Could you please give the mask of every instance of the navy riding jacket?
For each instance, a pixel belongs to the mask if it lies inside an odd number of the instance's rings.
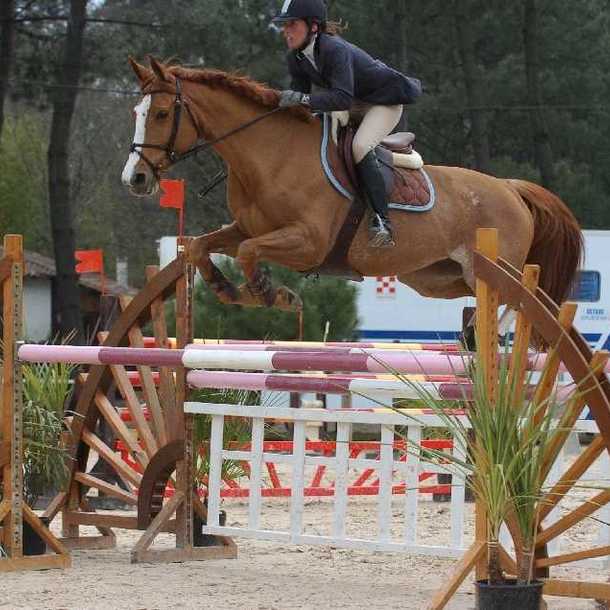
[[[355,100],[375,105],[413,104],[422,91],[421,82],[417,79],[408,77],[373,58],[358,47],[337,36],[320,33],[317,38],[314,49],[314,54],[317,70],[301,51],[291,51],[288,55],[288,65],[292,80],[291,89],[307,94],[311,93],[313,83],[324,90],[312,93],[310,103],[313,111],[322,112],[349,110]]]

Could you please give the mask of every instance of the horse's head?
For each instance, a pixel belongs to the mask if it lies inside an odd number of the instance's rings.
[[[132,193],[139,196],[150,196],[157,192],[160,175],[174,164],[187,151],[195,144],[199,136],[199,130],[195,118],[181,89],[181,84],[164,65],[150,56],[151,69],[144,67],[129,57],[129,61],[139,81],[143,97],[134,110],[136,123],[134,140],[131,146],[131,152],[122,173],[122,183],[129,187]]]

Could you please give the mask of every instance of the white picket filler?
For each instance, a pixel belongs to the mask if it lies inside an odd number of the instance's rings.
[[[236,537],[251,538],[304,545],[327,545],[339,548],[395,552],[446,557],[459,557],[464,551],[464,477],[447,466],[426,463],[425,471],[453,474],[450,543],[444,546],[424,544],[418,540],[417,522],[419,474],[424,468],[417,455],[410,454],[405,464],[393,451],[396,427],[408,427],[407,437],[414,443],[419,443],[423,426],[443,427],[441,420],[433,415],[418,415],[413,419],[392,411],[332,411],[316,409],[291,409],[271,407],[224,405],[188,402],[183,406],[187,417],[199,414],[211,416],[210,463],[208,494],[208,524],[203,529],[203,533]],[[377,536],[368,538],[354,538],[346,535],[347,481],[349,468],[375,469],[381,483],[377,501]],[[332,535],[305,534],[303,525],[305,466],[325,465],[335,471],[335,494],[331,499],[333,503]],[[262,475],[264,463],[289,464],[293,471],[289,530],[265,530],[260,526]],[[222,460],[236,460],[249,462],[251,470],[247,527],[221,526],[219,522]],[[337,449],[334,457],[305,455],[305,428],[308,423],[321,421],[337,424]],[[380,459],[350,459],[348,449],[352,426],[357,424],[379,426],[381,433]],[[262,451],[265,420],[285,420],[294,423],[293,451],[291,455],[266,454]],[[223,450],[224,417],[244,417],[252,420],[252,442],[250,451]],[[402,533],[397,537],[392,535],[392,495],[393,473],[398,473],[407,490],[402,501]]]

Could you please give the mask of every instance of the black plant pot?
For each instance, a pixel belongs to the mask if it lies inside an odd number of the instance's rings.
[[[43,555],[46,553],[47,547],[45,542],[25,519],[23,522],[23,552],[25,556],[34,556]],[[45,527],[48,527],[49,523],[49,519],[45,517],[39,517]]]
[[[219,541],[217,536],[209,534],[202,534],[202,528],[206,521],[200,518],[198,514],[194,514],[193,519],[193,528],[194,532],[193,537],[193,546],[198,547],[220,546],[223,545]],[[220,526],[226,526],[226,511],[220,511],[219,516],[219,520]]]
[[[539,610],[542,598],[543,582],[533,582],[529,584],[516,584],[516,581],[509,581],[496,585],[491,585],[486,581],[480,581],[476,583],[476,610],[514,610],[516,607],[519,610]]]

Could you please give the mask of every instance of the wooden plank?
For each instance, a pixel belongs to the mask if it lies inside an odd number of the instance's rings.
[[[68,556],[68,550],[51,532],[42,522],[30,507],[24,504],[24,518],[39,537],[56,553],[60,555]]]
[[[578,552],[574,552],[548,558],[541,558],[536,560],[536,567],[547,567],[569,563],[589,559],[608,556],[610,555],[610,546],[604,546]]]
[[[461,558],[447,582],[434,596],[428,607],[428,610],[442,610],[449,602],[459,587],[474,568],[479,561],[486,558],[487,544],[483,542],[475,542]]]
[[[110,365],[111,371],[121,395],[126,403],[134,424],[138,432],[139,438],[142,443],[149,459],[158,451],[158,445],[153,435],[150,427],[144,415],[142,407],[124,366],[116,365]]]
[[[563,597],[589,599],[610,600],[610,584],[606,583],[598,583],[578,581],[572,581],[553,579],[544,581],[543,595]]]
[[[83,430],[82,438],[85,443],[92,449],[103,459],[111,465],[122,479],[129,484],[139,487],[142,480],[142,475],[134,470],[131,466],[124,461],[105,443],[96,435],[87,430]]]
[[[10,447],[8,442],[2,442],[0,445],[0,469],[9,464],[10,458]]]
[[[66,500],[67,496],[66,492],[59,492],[53,499],[49,504],[43,513],[43,516],[51,522],[56,516],[63,506]]]
[[[0,424],[3,438],[10,451],[9,459],[2,468],[3,476],[3,497],[10,502],[10,511],[5,519],[2,542],[5,551],[13,560],[23,557],[23,534],[22,530],[23,516],[23,445],[22,376],[19,362],[16,358],[16,342],[22,340],[23,324],[22,298],[23,294],[23,238],[18,235],[7,235],[4,239],[4,258],[10,262],[10,273],[2,282],[3,304],[3,337],[2,386],[2,420]]]
[[[536,544],[538,549],[550,540],[554,539],[610,502],[610,489],[600,493],[582,504],[577,508],[538,534]]]
[[[595,352],[591,361],[591,369],[596,372],[595,377],[586,381],[582,388],[578,388],[579,395],[569,404],[561,418],[553,437],[546,450],[542,471],[542,480],[545,480],[553,464],[559,455],[563,446],[586,405],[587,395],[592,388],[596,380],[604,376],[605,367],[610,357],[610,353],[606,351]]]
[[[148,464],[149,460],[145,452],[140,446],[130,433],[127,427],[118,414],[113,406],[105,395],[98,391],[95,397],[95,403],[101,413],[117,436],[122,440],[129,449],[136,460],[144,470]]]
[[[10,503],[8,499],[5,499],[0,502],[0,524],[5,519],[10,512],[11,507]]]
[[[86,486],[95,488],[107,495],[114,497],[128,504],[136,506],[137,504],[137,497],[133,494],[125,491],[114,485],[108,483],[98,478],[86,473],[79,472],[75,474],[74,478],[82,484]]]
[[[6,257],[0,260],[0,283],[1,283],[8,279],[12,272],[13,259]]]
[[[502,565],[503,569],[509,574],[515,576],[518,574],[518,567],[516,562],[508,553],[503,546],[499,547],[500,558]]]
[[[93,526],[103,528],[113,528],[131,530],[137,530],[137,517],[128,515],[110,514],[105,510],[104,513],[76,511],[64,512],[64,518],[68,523],[78,525]]]
[[[156,536],[162,531],[165,524],[177,510],[178,506],[184,501],[184,494],[181,490],[176,490],[175,494],[166,502],[161,510],[155,517],[149,527],[140,538],[132,551],[132,562],[137,563],[134,559],[142,552],[147,550],[153,542]]]
[[[533,326],[531,322],[523,312],[519,311],[517,317],[510,368],[509,379],[509,387],[520,388],[524,387],[527,372],[528,356],[528,350],[531,340]],[[524,288],[534,294],[538,286],[541,271],[539,265],[526,265],[523,272],[522,283]]]
[[[64,537],[60,538],[61,543],[70,551],[79,550],[105,550],[114,549],[116,546],[116,539],[114,535],[102,535],[100,536],[89,536],[83,537],[79,536],[75,537]]]
[[[151,367],[144,366],[140,366],[136,368],[140,374],[141,386],[145,401],[151,414],[157,438],[159,442],[159,446],[163,446],[168,443],[168,439],[165,421]],[[131,346],[139,348],[145,347],[143,334],[139,324],[135,324],[128,332],[129,339]],[[122,308],[126,308],[131,301],[131,297],[121,296],[120,300]]]
[[[164,414],[166,425],[167,441],[175,440],[169,432],[168,428],[169,422],[168,415],[175,407],[175,395],[176,393],[174,375],[172,371],[166,367],[159,367],[159,395]],[[159,347],[164,348],[170,348],[171,346],[169,342],[165,314],[165,304],[163,300],[159,298],[151,302],[150,310],[154,336]],[[150,266],[146,268],[146,277],[149,282],[159,273],[159,268],[154,266]]]
[[[539,501],[539,522],[542,522],[550,513],[556,505],[574,486],[591,465],[601,454],[606,448],[605,441],[601,435],[597,435],[592,442],[575,461],[548,493]]]
[[[237,548],[234,542],[230,538],[226,538],[226,543],[221,546],[205,547],[196,547],[181,549],[153,550],[142,551],[136,554],[132,552],[132,563],[176,563],[213,560],[234,559],[237,557]]]
[[[490,405],[494,403],[497,391],[498,375],[498,320],[497,315],[499,304],[499,293],[477,276],[476,283],[477,311],[476,316],[477,346],[479,366],[483,366]],[[476,247],[478,252],[493,262],[497,262],[498,256],[498,229],[478,229],[476,235]],[[486,543],[488,535],[487,518],[485,507],[477,501],[475,520],[475,544]],[[482,580],[488,576],[487,562],[485,557],[479,555],[476,565],[476,580]]]
[[[71,567],[71,559],[69,555],[42,555],[40,556],[32,556],[0,560],[0,573],[57,569],[66,569]]]
[[[548,353],[541,379],[538,383],[533,402],[536,406],[537,410],[534,417],[534,422],[537,426],[542,422],[548,409],[548,404],[549,398],[555,387],[557,377],[561,363],[561,358],[558,349],[559,346],[555,345]],[[558,341],[569,340],[569,331],[572,327],[577,309],[577,303],[567,302],[561,306],[558,318],[558,322],[564,332]]]

